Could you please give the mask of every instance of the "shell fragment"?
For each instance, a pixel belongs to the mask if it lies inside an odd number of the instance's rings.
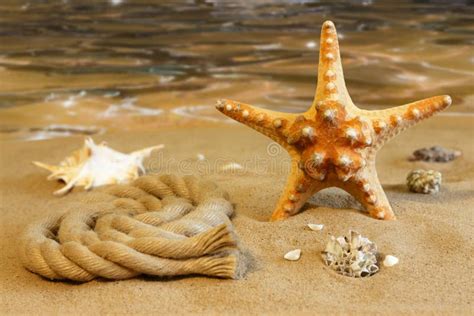
[[[307,225],[311,230],[316,231],[321,231],[324,227],[324,225],[322,224],[313,224],[311,223]]]
[[[387,267],[391,267],[397,264],[398,264],[399,260],[398,258],[392,255],[387,255],[384,260],[383,263],[384,266]]]
[[[284,259],[291,261],[296,261],[300,259],[301,253],[301,249],[296,249],[291,251],[290,251],[284,255]]]

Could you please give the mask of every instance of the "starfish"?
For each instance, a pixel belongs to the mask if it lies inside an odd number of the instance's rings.
[[[393,108],[370,111],[361,109],[355,106],[350,97],[345,85],[336,29],[332,21],[325,21],[321,33],[317,88],[312,106],[305,113],[285,113],[272,111],[230,100],[218,100],[216,108],[226,115],[266,135],[287,150],[292,160],[290,173],[285,189],[271,217],[272,221],[281,220],[298,213],[306,201],[316,192],[329,187],[337,187],[343,189],[357,199],[372,217],[385,220],[396,219],[378,178],[375,166],[376,153],[385,143],[410,126],[448,107],[451,103],[451,99],[448,95],[436,96]]]

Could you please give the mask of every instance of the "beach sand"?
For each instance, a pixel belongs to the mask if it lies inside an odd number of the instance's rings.
[[[195,174],[215,181],[229,192],[236,214],[233,220],[243,248],[250,258],[247,274],[241,280],[223,280],[196,276],[165,280],[149,277],[142,277],[121,281],[96,280],[81,284],[46,280],[24,269],[17,254],[20,236],[26,225],[50,211],[60,212],[62,207],[74,198],[74,193],[63,199],[51,194],[63,184],[45,181],[46,173],[29,162],[35,160],[56,164],[68,153],[82,145],[83,138],[75,137],[33,142],[1,142],[1,163],[0,314],[90,313],[233,314],[314,314],[318,313],[385,314],[411,313],[468,314],[473,312],[474,286],[473,236],[474,228],[474,174],[473,117],[435,117],[408,130],[380,150],[377,160],[379,176],[398,219],[394,221],[378,221],[353,208],[359,206],[348,194],[336,189],[329,189],[316,194],[303,212],[285,221],[274,223],[267,222],[285,183],[288,170],[288,155],[273,148],[267,148],[272,141],[252,130],[236,124],[210,125],[203,127],[158,129],[152,132],[133,132],[109,133],[95,137],[96,141],[106,140],[110,146],[123,152],[162,143],[166,145],[164,152],[154,154],[146,163],[148,170],[157,173]],[[380,253],[394,255],[400,259],[399,265],[389,268],[382,267],[379,273],[369,278],[355,279],[338,275],[324,265],[320,255],[330,235],[346,235],[352,228],[377,243]],[[443,172],[443,184],[440,194],[428,195],[409,193],[405,185],[405,177],[410,170],[418,167],[435,169]],[[462,150],[464,155],[451,163],[442,164],[408,161],[407,156],[415,149],[436,144]],[[246,166],[244,171],[232,173],[218,171],[220,165],[233,161]],[[295,248],[302,248],[301,260],[295,262],[285,261],[282,255]],[[307,223],[320,223],[326,225],[321,232],[309,231]],[[208,162],[196,161],[198,152],[206,156]]]

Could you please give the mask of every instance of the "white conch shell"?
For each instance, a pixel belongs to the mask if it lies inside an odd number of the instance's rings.
[[[135,179],[145,172],[143,165],[143,160],[150,155],[153,150],[163,149],[164,145],[160,145],[146,148],[127,154],[119,152],[107,147],[105,143],[95,144],[91,138],[87,138],[83,147],[73,152],[71,156],[67,157],[57,166],[50,165],[35,161],[33,163],[37,166],[48,170],[52,173],[46,178],[49,180],[63,180],[66,184],[64,187],[54,192],[55,195],[62,195],[68,192],[75,186],[84,186],[86,190],[96,187],[108,184],[121,183],[127,183]]]

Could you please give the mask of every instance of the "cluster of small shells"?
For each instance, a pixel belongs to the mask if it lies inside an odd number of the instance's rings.
[[[325,264],[338,273],[345,276],[354,277],[365,277],[373,275],[379,271],[379,267],[377,264],[377,248],[375,244],[355,231],[350,231],[349,237],[337,237],[332,236],[322,254]]]
[[[461,151],[444,148],[440,146],[433,146],[430,148],[422,148],[414,151],[410,159],[412,161],[417,161],[419,160],[429,162],[448,162],[453,160],[460,156],[461,156]]]
[[[408,174],[407,179],[407,185],[410,191],[417,193],[431,194],[439,192],[442,180],[442,176],[440,172],[433,170],[428,170],[419,169],[412,171]]]

